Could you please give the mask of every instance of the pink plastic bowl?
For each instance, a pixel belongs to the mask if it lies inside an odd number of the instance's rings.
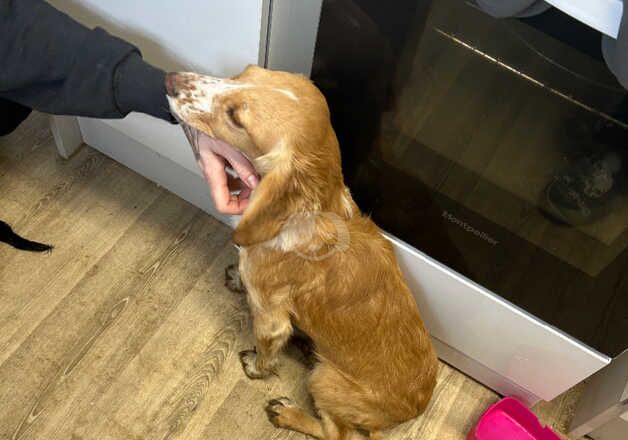
[[[551,428],[541,426],[538,419],[524,404],[513,398],[507,397],[494,404],[483,414],[475,427],[468,436],[467,440],[562,440]]]

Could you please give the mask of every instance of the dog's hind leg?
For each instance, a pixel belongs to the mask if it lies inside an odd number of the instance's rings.
[[[321,415],[321,419],[316,418],[303,409],[295,405],[289,398],[283,397],[269,401],[265,409],[269,419],[276,427],[300,432],[322,440],[348,440],[361,438],[355,430],[343,426],[336,423],[331,416],[324,411],[320,411]]]
[[[380,430],[384,427],[392,424],[389,416],[380,408],[378,403],[373,402],[377,400],[370,388],[362,385],[354,379],[351,375],[340,370],[328,361],[321,359],[310,375],[308,388],[320,413],[327,438],[337,439],[335,438],[346,439],[361,438],[355,429],[360,428],[362,432],[369,432],[370,438],[374,440],[381,439]],[[335,425],[337,429],[337,435],[334,429]]]
[[[283,397],[269,400],[265,409],[271,423],[276,427],[300,432],[311,436],[318,439],[325,439],[324,435],[323,426],[320,420],[309,414],[304,410],[295,405],[289,398]]]
[[[321,422],[324,434],[322,438],[325,440],[357,440],[362,438],[357,431],[353,429],[338,423],[326,412],[322,410],[319,410],[321,417]]]

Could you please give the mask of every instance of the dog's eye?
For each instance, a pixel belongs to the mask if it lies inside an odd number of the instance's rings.
[[[226,113],[228,117],[228,118],[233,125],[240,129],[244,128],[238,116],[238,113],[236,108],[235,107],[231,107],[227,109]]]

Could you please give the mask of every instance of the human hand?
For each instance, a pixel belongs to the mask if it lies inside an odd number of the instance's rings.
[[[208,136],[204,133],[198,132],[196,140],[196,146],[195,157],[209,185],[211,196],[218,211],[224,214],[241,214],[246,209],[252,191],[259,182],[255,169],[243,155],[222,141]],[[234,177],[226,171],[226,166],[230,166],[238,177]],[[223,156],[222,152],[228,153]]]

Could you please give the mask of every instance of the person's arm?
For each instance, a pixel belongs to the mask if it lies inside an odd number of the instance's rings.
[[[170,122],[175,122],[169,110],[165,86],[165,72],[146,63],[136,47],[99,29],[88,29],[42,0],[0,0],[0,98],[46,113],[105,118],[122,118],[132,111],[146,113]],[[248,187],[239,180],[229,178],[225,172],[225,160],[211,153],[210,144],[218,141],[201,134],[199,164],[208,182],[217,210],[226,214],[241,214],[249,201],[250,190],[257,182],[254,169],[236,170],[241,178],[247,181]],[[239,197],[233,196],[231,190],[241,190]]]
[[[165,85],[165,72],[145,62],[137,48],[127,42],[113,36],[99,28],[90,29],[80,24],[42,0],[0,0],[0,97],[46,113],[107,118],[120,118],[132,111],[142,112],[172,122],[166,98]]]

